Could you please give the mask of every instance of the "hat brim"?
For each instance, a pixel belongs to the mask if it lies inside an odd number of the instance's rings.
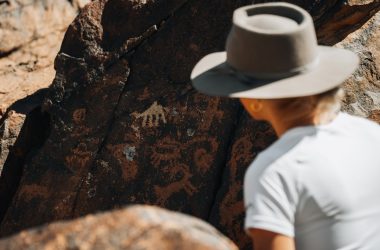
[[[191,73],[191,78],[193,86],[199,91],[205,94],[216,96],[222,96],[236,98],[246,98],[271,99],[297,97],[313,95],[324,92],[340,85],[354,72],[359,63],[359,59],[356,54],[348,50],[332,47],[322,46],[318,46],[319,56],[319,64],[309,71],[300,73],[289,77],[273,80],[265,80],[255,79],[253,83],[249,84],[240,80],[231,70],[226,61],[226,52],[218,52],[207,55],[198,62]]]

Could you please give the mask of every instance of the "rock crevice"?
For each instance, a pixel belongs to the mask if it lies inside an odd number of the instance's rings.
[[[254,158],[276,139],[274,133],[268,124],[252,120],[236,100],[205,96],[192,89],[189,79],[191,69],[200,58],[209,53],[223,50],[234,9],[251,2],[243,0],[196,0],[166,1],[98,0],[86,5],[68,29],[55,62],[56,75],[41,109],[49,115],[49,132],[42,146],[34,151],[25,161],[20,183],[0,226],[0,235],[5,236],[23,229],[62,219],[70,219],[103,210],[110,210],[129,204],[142,203],[156,205],[180,212],[191,214],[208,221],[236,242],[241,249],[250,249],[250,241],[243,231],[244,210],[242,189],[244,172]],[[343,107],[353,113],[359,114],[354,107],[361,105],[366,111],[360,114],[369,118],[379,110],[376,93],[378,82],[377,53],[373,46],[376,28],[378,24],[378,15],[369,10],[368,3],[360,5],[360,15],[356,16],[339,1],[291,1],[310,11],[317,23],[319,42],[327,44],[342,39],[348,33],[333,31],[349,23],[350,17],[356,20],[369,20],[363,25],[343,29],[360,28],[349,35],[339,45],[356,51],[362,57],[361,68],[344,84],[348,94]]]

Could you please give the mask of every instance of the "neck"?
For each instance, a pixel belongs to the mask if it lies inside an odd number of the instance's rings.
[[[315,126],[328,124],[334,120],[338,113],[339,112],[327,112],[323,113],[315,114],[307,118],[293,122],[285,122],[277,117],[281,117],[279,116],[274,116],[269,118],[268,120],[274,129],[277,136],[280,137],[289,130],[296,127],[307,126]]]

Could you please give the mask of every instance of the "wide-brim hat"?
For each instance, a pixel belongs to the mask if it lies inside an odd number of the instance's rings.
[[[338,86],[355,71],[359,62],[358,56],[353,52],[343,49],[325,46],[318,46],[312,18],[305,10],[292,4],[284,3],[266,3],[242,7],[235,10],[233,16],[233,24],[226,43],[226,51],[213,53],[205,56],[196,64],[191,74],[191,79],[194,87],[199,91],[209,95],[242,98],[273,99],[307,96],[324,92]]]

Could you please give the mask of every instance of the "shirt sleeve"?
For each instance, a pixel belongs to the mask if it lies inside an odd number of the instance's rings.
[[[294,223],[296,208],[298,200],[298,196],[295,179],[290,171],[280,171],[283,170],[272,166],[266,170],[259,173],[253,168],[256,167],[252,165],[245,175],[244,186],[244,198],[246,210],[245,229],[254,228],[262,229],[273,232],[285,235],[290,237],[294,237]]]

